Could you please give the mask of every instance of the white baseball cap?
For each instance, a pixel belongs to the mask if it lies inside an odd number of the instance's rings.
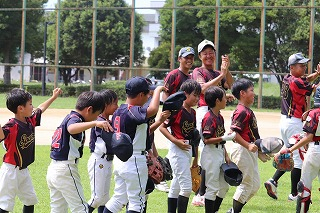
[[[204,40],[200,43],[199,42],[198,49],[198,53],[199,53],[203,50],[205,46],[211,46],[214,50],[215,51],[214,43],[206,39]]]
[[[301,52],[293,54],[289,57],[288,62],[288,66],[296,64],[304,64],[310,61],[310,59],[304,57]]]

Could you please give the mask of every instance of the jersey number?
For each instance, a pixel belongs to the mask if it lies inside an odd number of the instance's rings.
[[[56,129],[52,137],[52,142],[51,147],[57,149],[58,149],[60,148],[60,144],[62,132],[62,128],[57,128],[59,129]]]
[[[115,132],[120,132],[120,116],[116,116],[114,120],[113,127],[114,125]]]

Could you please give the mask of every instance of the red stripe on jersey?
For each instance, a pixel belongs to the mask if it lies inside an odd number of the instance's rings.
[[[170,95],[178,91],[179,91],[180,87],[181,87],[182,83],[191,78],[191,76],[190,75],[186,75],[181,71],[179,69],[175,69],[168,73],[168,74],[165,79],[165,81],[164,85],[168,90],[169,95]]]
[[[256,117],[251,109],[241,104],[238,104],[232,116],[232,120],[230,129],[238,133],[242,138],[248,142],[253,142],[257,139],[260,139],[260,135],[259,135]]]
[[[220,71],[208,70],[204,68],[200,67],[196,68],[195,68],[192,73],[192,79],[196,80],[199,84],[204,83],[211,81],[210,80],[214,79],[220,75]],[[204,98],[204,94],[202,93],[201,92],[200,97],[198,104],[199,107],[203,106],[207,106],[207,105]],[[220,84],[216,85],[223,88],[223,86],[226,81],[224,78],[218,83]]]
[[[168,124],[167,125],[167,126],[171,126],[171,134],[177,138],[178,139],[191,139],[193,132],[196,127],[196,117],[195,110],[191,108],[191,113],[189,113],[185,108],[181,108],[177,113],[169,118],[170,119]]]
[[[307,78],[297,78],[289,74],[284,77],[282,84],[281,93],[281,114],[286,115],[289,117],[292,117],[301,118],[302,114],[306,111],[307,104],[306,100],[306,96],[310,96],[313,90],[312,85],[305,79]]]
[[[219,116],[215,115],[210,109],[205,115],[202,121],[202,131],[204,138],[208,139],[209,138],[214,138],[223,136],[225,132],[224,121],[224,120],[221,114],[217,115]]]

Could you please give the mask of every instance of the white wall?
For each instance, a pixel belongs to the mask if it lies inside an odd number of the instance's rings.
[[[25,53],[24,56],[24,64],[27,66],[24,66],[24,70],[23,81],[28,82],[30,82],[30,65],[29,67],[31,60],[31,54],[29,53]],[[11,80],[14,81],[12,80],[20,81],[21,66],[13,66],[15,67],[11,67]],[[4,71],[4,66],[0,66],[0,79],[3,79]],[[20,59],[19,62],[16,64],[20,64]]]

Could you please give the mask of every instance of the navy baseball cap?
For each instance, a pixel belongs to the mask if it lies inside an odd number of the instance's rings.
[[[163,104],[163,111],[167,110],[172,111],[178,110],[182,107],[183,103],[183,102],[186,98],[186,97],[183,91],[179,91],[175,93],[170,95],[167,99]]]
[[[126,92],[126,94],[132,94],[130,95],[138,94],[141,92],[145,92],[150,90],[154,90],[154,86],[150,85],[146,78],[140,76],[136,76],[129,79],[128,79],[125,86]]]
[[[191,47],[184,47],[180,49],[179,54],[178,56],[181,57],[185,57],[191,54],[194,55],[195,55],[194,49]]]
[[[293,54],[289,57],[288,62],[288,66],[296,64],[304,64],[310,61],[312,59],[305,58],[302,54],[301,52]]]
[[[213,42],[210,41],[206,39],[204,40],[200,43],[199,42],[198,49],[198,53],[199,53],[205,48],[203,47],[210,46],[211,46],[215,52],[215,48]]]

